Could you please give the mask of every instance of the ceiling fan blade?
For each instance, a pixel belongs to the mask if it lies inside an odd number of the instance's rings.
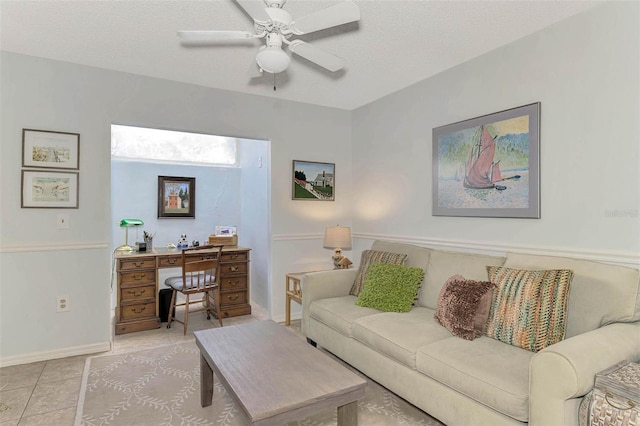
[[[248,40],[254,38],[254,34],[244,31],[178,31],[177,33],[178,37],[187,42],[199,42],[218,41],[241,40]]]
[[[261,0],[235,0],[238,5],[256,22],[264,22],[266,23],[270,21],[270,18],[266,11],[265,12],[266,4]]]
[[[289,48],[292,52],[326,69],[333,72],[337,71],[343,68],[346,64],[345,60],[325,51],[315,47],[301,40],[295,40],[290,43]]]
[[[358,5],[348,0],[343,2],[299,18],[290,24],[290,28],[294,34],[301,35],[352,22],[360,20],[360,11]]]

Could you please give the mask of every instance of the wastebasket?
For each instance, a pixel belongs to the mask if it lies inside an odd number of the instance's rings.
[[[158,301],[159,305],[159,315],[161,322],[168,322],[169,310],[172,293],[172,289],[167,288],[159,290],[159,297]],[[175,307],[174,309],[174,315],[175,313]]]

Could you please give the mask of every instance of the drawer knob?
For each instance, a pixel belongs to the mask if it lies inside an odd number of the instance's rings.
[[[141,312],[145,311],[146,307],[144,306],[142,307],[141,307],[139,311],[135,307],[130,309],[134,313],[143,313]]]
[[[167,263],[173,265],[177,263],[178,259],[167,259]]]
[[[239,255],[238,254],[234,254],[232,255],[231,256],[232,259],[237,259]]]
[[[134,267],[139,268],[143,266],[144,265],[144,261],[139,261],[141,262],[133,262]]]
[[[235,266],[229,266],[228,270],[231,272],[237,272],[239,269],[239,267],[234,265]]]
[[[146,292],[146,290],[144,289],[139,292],[134,291],[136,290],[131,290],[127,293],[134,295],[136,297],[140,296]]]
[[[135,280],[139,280],[137,281],[144,279],[144,278],[146,275],[146,273],[141,273],[143,274],[135,275],[137,274],[132,274],[132,278]]]
[[[237,286],[239,284],[239,280],[231,281],[233,280],[228,280],[228,284],[232,286]]]
[[[226,297],[231,301],[235,301],[241,296],[237,294],[233,294],[235,295],[230,295]]]

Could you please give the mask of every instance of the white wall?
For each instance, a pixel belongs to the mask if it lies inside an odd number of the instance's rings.
[[[459,246],[484,248],[551,251],[633,263],[639,263],[640,243],[639,92],[639,5],[636,1],[604,5],[468,62],[358,109],[353,113],[354,189],[354,226],[361,237],[404,239],[427,245]],[[432,216],[431,173],[432,149],[432,128],[539,101],[541,105],[541,219],[460,218]]]
[[[346,111],[212,89],[10,53],[2,52],[0,59],[1,113],[0,176],[1,180],[0,225],[0,363],[4,365],[106,349],[111,338],[110,311],[111,225],[110,214],[110,127],[112,123],[179,130],[271,141],[271,233],[275,240],[269,260],[272,270],[267,283],[274,318],[284,316],[284,271],[296,266],[297,260],[280,254],[283,248],[302,246],[312,256],[322,259],[327,251],[314,242],[327,224],[346,221],[349,216],[351,172],[351,157],[343,153],[351,142],[350,113]],[[55,230],[57,209],[20,209],[21,132],[23,128],[80,132],[80,209],[64,211],[70,215],[70,230]],[[291,165],[292,159],[334,162],[341,179],[336,202],[312,203],[292,202],[290,193]],[[70,296],[71,312],[55,313],[55,295]],[[252,257],[263,255],[252,251]]]

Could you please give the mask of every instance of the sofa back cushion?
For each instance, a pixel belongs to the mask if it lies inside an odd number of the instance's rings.
[[[405,254],[408,256],[403,266],[414,267],[420,267],[426,272],[429,260],[431,249],[428,248],[410,244],[389,242],[387,241],[377,240],[373,242],[371,249],[374,250]]]
[[[514,268],[539,269],[569,269],[574,272],[569,295],[569,300],[567,309],[566,338],[581,334],[615,322],[631,322],[640,320],[640,271],[636,269],[591,261],[551,256],[546,256],[512,253],[508,253],[504,266]]]
[[[438,298],[441,290],[446,281],[453,275],[460,275],[469,280],[484,281],[488,281],[487,266],[502,266],[504,262],[504,257],[458,252],[436,250],[432,250],[430,255],[424,283],[420,290],[419,298],[416,305],[427,307],[436,310],[438,305]]]

